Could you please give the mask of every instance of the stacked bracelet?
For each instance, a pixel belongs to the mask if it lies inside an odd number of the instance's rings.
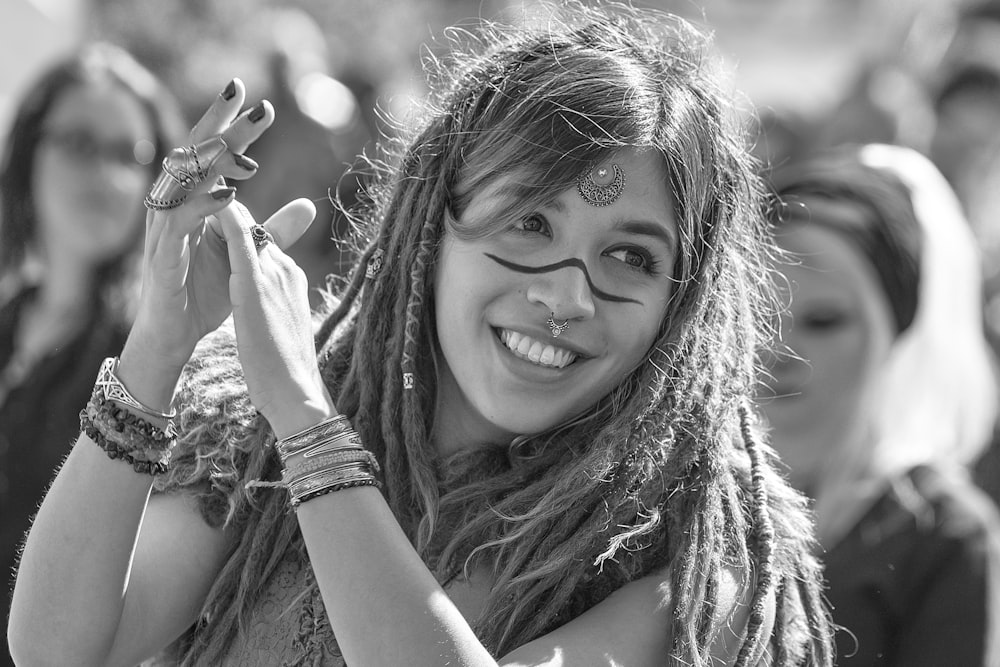
[[[377,479],[380,468],[373,454],[364,449],[357,434],[345,417],[338,415],[281,440],[275,445],[284,469],[281,485],[288,489],[293,507],[297,508],[301,503],[313,498],[343,489],[360,486],[381,486]]]
[[[108,454],[111,459],[118,459],[130,464],[135,471],[156,475],[168,470],[172,448],[176,442],[176,432],[172,421],[168,421],[165,427],[160,427],[137,414],[135,410],[144,414],[168,419],[173,417],[174,413],[167,414],[151,409],[134,399],[115,374],[118,359],[110,358],[103,363],[90,400],[80,414],[81,430]]]

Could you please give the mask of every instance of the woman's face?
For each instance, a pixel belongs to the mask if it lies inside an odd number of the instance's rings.
[[[778,243],[793,254],[793,263],[779,266],[783,279],[780,284],[790,309],[781,318],[781,339],[777,344],[790,350],[779,354],[769,369],[773,377],[763,397],[763,409],[772,429],[773,442],[800,488],[810,486],[826,465],[834,464],[842,440],[859,434],[851,429],[861,423],[863,403],[890,350],[895,335],[890,306],[876,274],[866,257],[842,234],[820,225],[791,221],[779,232]],[[814,214],[861,215],[853,207],[807,200],[804,207]]]
[[[44,123],[35,161],[32,183],[33,195],[38,221],[38,241],[44,254],[52,261],[80,261],[95,265],[116,256],[131,245],[139,231],[143,196],[149,185],[149,164],[154,154],[153,128],[140,103],[128,93],[109,83],[76,86],[66,90],[54,104]]]
[[[665,168],[657,153],[626,150],[600,166],[618,165],[625,175],[623,192],[608,206],[593,206],[573,186],[522,219],[510,219],[497,233],[471,240],[459,239],[450,231],[444,235],[437,268],[435,294],[437,332],[443,357],[439,373],[438,440],[443,441],[507,443],[514,435],[541,432],[589,409],[642,361],[656,338],[673,287],[671,276],[678,245],[678,231]],[[475,196],[459,221],[481,220],[491,212],[504,211],[506,176]],[[555,337],[547,320],[569,325]]]

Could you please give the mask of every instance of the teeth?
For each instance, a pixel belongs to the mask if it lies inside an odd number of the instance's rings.
[[[533,340],[523,335],[516,348],[512,348],[523,356],[527,356]]]
[[[550,345],[531,338],[525,335],[511,330],[503,329],[500,334],[500,338],[504,345],[518,356],[539,365],[555,368],[564,368],[574,361],[578,355],[568,350]]]
[[[556,352],[555,348],[551,346],[546,346],[538,360],[541,364],[546,365],[551,365],[554,359]]]

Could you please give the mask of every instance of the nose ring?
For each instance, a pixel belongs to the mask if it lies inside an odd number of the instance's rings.
[[[552,338],[558,338],[562,333],[568,329],[569,325],[569,319],[564,320],[561,324],[556,322],[554,318],[554,312],[552,312],[546,322],[551,331]]]

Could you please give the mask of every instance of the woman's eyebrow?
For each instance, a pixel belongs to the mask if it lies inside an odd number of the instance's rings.
[[[664,224],[646,220],[625,220],[615,225],[616,229],[626,233],[647,236],[660,240],[674,253],[677,248],[676,234]]]

